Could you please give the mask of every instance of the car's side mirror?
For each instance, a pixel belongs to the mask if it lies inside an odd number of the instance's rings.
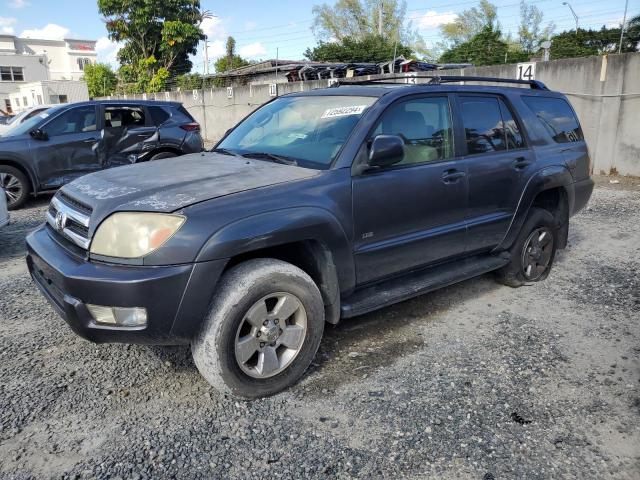
[[[33,139],[40,140],[44,141],[48,140],[49,137],[47,133],[41,129],[37,128],[29,132]]]
[[[368,165],[372,167],[387,167],[398,163],[404,159],[404,142],[401,137],[393,135],[378,135],[373,140],[370,150],[368,161]]]

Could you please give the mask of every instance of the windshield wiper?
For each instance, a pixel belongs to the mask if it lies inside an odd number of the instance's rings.
[[[243,157],[252,158],[263,159],[267,159],[279,163],[288,165],[297,166],[298,162],[294,158],[286,156],[278,155],[266,152],[248,152],[242,154]]]
[[[238,158],[243,158],[243,156],[237,153],[227,149],[223,148],[216,148],[211,150],[211,152],[216,153],[224,154],[225,155],[234,156]]]

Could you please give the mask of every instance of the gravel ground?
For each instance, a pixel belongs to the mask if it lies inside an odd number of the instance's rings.
[[[589,208],[573,219],[568,249],[560,253],[548,281],[515,290],[497,285],[488,275],[328,328],[316,361],[301,383],[276,397],[245,403],[217,394],[197,373],[187,347],[163,348],[120,345],[94,345],[74,336],[31,284],[24,263],[23,235],[41,221],[48,198],[44,198],[13,214],[13,223],[0,231],[0,477],[4,479],[49,478],[424,478],[609,478],[640,479],[640,181],[622,179],[618,185],[600,178]]]

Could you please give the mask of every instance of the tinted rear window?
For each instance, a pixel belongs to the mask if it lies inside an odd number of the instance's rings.
[[[166,111],[163,107],[155,106],[149,106],[148,110],[152,118],[153,122],[156,126],[160,126],[169,119],[170,113]]]
[[[583,140],[583,135],[578,120],[569,104],[564,99],[558,98],[542,97],[522,96],[523,100],[527,106],[531,109],[545,129],[556,143],[562,143],[577,142]]]
[[[506,150],[507,147],[500,108],[497,98],[479,97],[462,97],[462,113],[468,152],[470,154],[478,154],[496,151]]]
[[[181,105],[179,106],[172,107],[172,112],[173,112],[172,116],[174,121],[180,123],[191,123],[196,121],[193,118],[185,108]]]

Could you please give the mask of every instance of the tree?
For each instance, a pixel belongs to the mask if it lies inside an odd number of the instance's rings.
[[[136,84],[138,89],[158,88],[166,82],[167,73],[174,75],[190,71],[192,65],[188,55],[195,55],[199,41],[205,39],[200,27],[201,22],[211,14],[200,10],[200,0],[98,0],[98,9],[104,18],[110,39],[124,44],[117,55],[122,65],[127,67],[123,73]]]
[[[251,63],[240,56],[235,52],[236,42],[233,37],[229,36],[226,43],[226,55],[217,60],[214,65],[216,73],[223,73],[238,68],[250,65]]]
[[[398,0],[339,0],[333,5],[324,4],[314,6],[312,10],[314,17],[313,30],[320,43],[319,47],[330,42],[335,42],[339,43],[348,38],[353,42],[369,42],[372,36],[380,34],[380,27],[382,27],[382,37],[392,44],[398,43],[409,47],[418,52],[426,51],[423,39],[412,27],[412,22],[405,22],[406,14],[406,2]]]
[[[626,25],[623,42],[623,51],[634,51],[633,49],[635,46],[635,51],[640,51],[640,15],[636,15],[628,20]]]
[[[579,57],[605,54],[618,52],[621,32],[621,28],[606,28],[604,25],[600,30],[584,29],[573,30],[562,32],[552,37],[551,57],[553,59]],[[622,46],[622,52],[633,52],[638,51],[639,32],[631,30],[630,35],[625,34]]]
[[[313,49],[308,48],[305,53],[305,57],[312,61],[339,62],[351,63],[366,62],[377,62],[388,61],[394,58],[394,51],[397,56],[411,57],[413,53],[412,49],[402,44],[395,45],[395,43],[377,35],[370,34],[360,39],[349,37],[344,37],[338,42],[322,42]]]
[[[481,32],[475,35],[468,41],[459,44],[446,51],[440,58],[440,63],[472,63],[477,66],[498,64],[523,60],[523,53],[510,51],[509,46],[501,37],[501,31],[495,30],[490,26],[486,26]]]
[[[480,0],[478,6],[464,11],[459,14],[454,22],[440,26],[441,33],[449,47],[456,46],[472,40],[472,38],[489,28],[494,32],[499,31],[500,27],[497,18],[497,7],[487,0]]]
[[[109,65],[97,63],[99,64],[88,64],[84,66],[83,75],[82,79],[87,83],[88,90],[90,98],[93,98],[105,96],[113,94],[116,90],[117,84],[117,78],[111,67]]]
[[[211,78],[206,78],[202,75],[198,73],[186,74],[176,77],[176,85],[182,90],[189,90],[200,89],[212,86]]]
[[[520,5],[520,24],[518,32],[520,47],[523,52],[531,53],[535,53],[539,48],[540,43],[546,40],[549,40],[555,27],[553,22],[548,23],[545,27],[542,27],[543,13],[537,6],[528,4],[525,0],[521,0]]]

